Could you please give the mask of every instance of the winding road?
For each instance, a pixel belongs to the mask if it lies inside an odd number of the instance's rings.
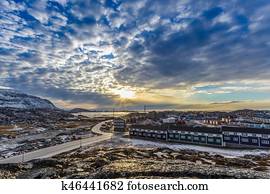
[[[104,121],[94,126],[92,129],[93,132],[99,134],[99,135],[92,137],[73,141],[57,145],[45,148],[40,149],[26,153],[19,155],[14,156],[4,159],[0,160],[0,164],[15,163],[26,162],[35,159],[47,158],[69,151],[79,148],[82,146],[86,146],[101,142],[110,139],[113,135],[113,134],[100,131],[100,128],[102,124],[107,121]]]

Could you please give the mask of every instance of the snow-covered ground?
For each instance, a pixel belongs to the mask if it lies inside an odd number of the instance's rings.
[[[211,147],[196,145],[186,144],[166,143],[160,142],[146,141],[148,140],[133,139],[121,138],[129,145],[139,147],[160,147],[164,148],[164,147],[176,150],[187,150],[185,149],[191,150],[195,150],[205,152],[207,152],[211,154],[217,154],[222,155],[226,157],[238,157],[246,155],[254,155],[269,154],[270,156],[270,150],[256,149],[239,149],[219,148]]]
[[[16,147],[20,145],[21,144],[13,144],[15,143],[9,144],[5,144],[1,143],[0,146],[0,152],[3,151],[16,148]]]
[[[39,132],[43,132],[47,130],[46,128],[40,127],[35,129],[37,130],[35,131]]]
[[[13,128],[9,129],[6,130],[8,131],[20,131],[24,129],[19,127],[17,127],[16,124]]]

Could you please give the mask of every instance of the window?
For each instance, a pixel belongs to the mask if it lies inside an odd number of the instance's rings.
[[[238,142],[238,137],[234,137],[233,140],[233,141]]]
[[[215,140],[212,138],[208,138],[208,142],[213,142]]]
[[[261,143],[264,144],[269,144],[270,143],[269,140],[261,140]]]
[[[242,137],[241,142],[248,143],[249,142],[248,138],[243,138]]]
[[[195,136],[194,135],[193,140],[198,141],[199,139],[200,138]]]
[[[252,139],[252,143],[258,143],[258,140],[256,139]]]
[[[229,141],[232,139],[228,136],[224,136],[224,140]]]
[[[219,139],[216,139],[217,144],[218,143],[221,143],[221,139],[217,138]]]

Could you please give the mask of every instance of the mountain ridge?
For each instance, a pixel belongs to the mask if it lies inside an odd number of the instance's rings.
[[[10,108],[29,109],[57,109],[57,107],[50,101],[46,99],[41,98],[36,96],[27,94],[11,89],[0,89],[0,108]]]

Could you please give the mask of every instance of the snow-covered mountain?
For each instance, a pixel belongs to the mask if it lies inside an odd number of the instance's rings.
[[[35,96],[29,95],[12,90],[8,89],[0,89],[0,108],[6,107],[13,108],[32,109],[54,109],[56,108],[53,103],[52,103],[48,100],[40,98]]]

